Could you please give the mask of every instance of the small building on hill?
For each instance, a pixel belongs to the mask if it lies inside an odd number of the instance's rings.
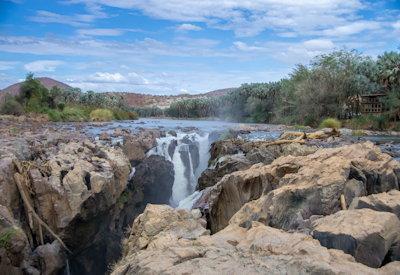
[[[381,93],[377,94],[371,94],[361,95],[361,113],[364,114],[381,114],[386,111],[385,102],[384,102],[387,96],[388,95],[384,93]]]

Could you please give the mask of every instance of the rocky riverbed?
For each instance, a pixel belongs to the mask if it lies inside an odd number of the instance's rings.
[[[6,117],[0,120],[0,274],[188,274],[254,274],[258,273],[287,274],[325,273],[338,274],[400,274],[400,164],[395,160],[397,143],[392,139],[357,138],[343,131],[343,136],[302,142],[271,144],[288,126],[248,125],[179,121],[144,120],[111,124],[52,124],[36,120]]]

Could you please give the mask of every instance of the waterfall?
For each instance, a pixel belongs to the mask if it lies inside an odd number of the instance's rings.
[[[198,135],[199,151],[200,160],[199,161],[199,165],[197,169],[195,174],[196,178],[196,185],[198,179],[203,171],[208,168],[208,162],[210,158],[210,151],[209,153],[210,148],[209,133],[207,133],[203,136]]]
[[[202,196],[203,192],[204,191],[196,191],[184,199],[179,202],[178,208],[184,209],[191,210],[195,202]]]
[[[197,181],[201,174],[208,166],[210,143],[208,137],[208,133],[201,135],[198,133],[192,133],[188,134],[184,133],[178,133],[176,137],[171,135],[157,139],[157,146],[152,149],[148,152],[148,155],[159,155],[172,162],[174,169],[174,182],[172,190],[172,195],[170,199],[170,205],[174,207],[179,207],[183,202],[184,208],[194,204],[194,200],[198,196],[198,192],[193,193],[197,185]],[[193,160],[197,157],[191,153],[194,147],[198,150],[198,163],[196,163],[197,167],[196,168]]]
[[[174,181],[172,193],[172,195],[170,199],[170,204],[174,207],[178,205],[179,201],[185,198],[188,194],[188,180],[185,176],[185,167],[183,162],[181,158],[181,152],[183,152],[187,149],[187,145],[178,144],[178,145],[175,150],[175,152],[173,158],[174,172],[175,176]]]

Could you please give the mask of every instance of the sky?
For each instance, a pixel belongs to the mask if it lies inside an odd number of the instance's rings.
[[[201,93],[221,88],[236,87],[243,83],[275,81],[287,76],[296,64],[308,64],[313,57],[339,49],[355,49],[363,54],[376,57],[385,51],[400,50],[400,0],[374,1],[352,0],[135,0],[0,0],[0,89],[24,79],[27,73],[32,72],[38,77],[43,76],[51,77],[83,90],[134,92],[161,94]]]

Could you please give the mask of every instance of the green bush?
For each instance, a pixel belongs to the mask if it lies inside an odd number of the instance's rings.
[[[18,116],[23,114],[24,112],[22,105],[13,98],[11,97],[7,97],[5,101],[0,108],[0,114],[10,115],[14,115]]]
[[[372,120],[371,116],[358,116],[351,119],[346,122],[347,127],[354,129],[367,129],[371,128],[372,124]]]
[[[90,114],[90,120],[93,121],[110,121],[114,119],[113,112],[108,109],[95,109],[97,110],[93,110]]]
[[[120,109],[116,109],[112,110],[114,117],[117,120],[133,120],[138,119],[138,114],[135,112],[127,111]]]
[[[330,128],[337,129],[341,128],[341,122],[339,120],[332,118],[327,118],[322,121],[319,127],[322,128]]]
[[[48,116],[50,121],[56,122],[63,121],[63,116],[62,112],[58,111],[59,110],[50,109],[48,110],[46,111],[48,112],[46,112]]]
[[[373,130],[383,130],[388,128],[389,126],[389,119],[384,115],[380,115],[376,116],[371,116],[373,122],[372,125]]]
[[[79,122],[83,121],[87,121],[89,118],[88,112],[87,112],[85,108],[81,107],[72,107],[69,106],[65,107],[61,114],[63,122],[64,121]]]

